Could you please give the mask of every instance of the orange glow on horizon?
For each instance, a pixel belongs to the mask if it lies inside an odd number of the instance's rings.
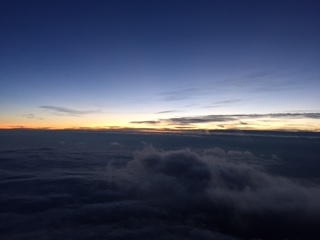
[[[301,119],[273,118],[267,117],[258,119],[246,118],[240,120],[228,121],[196,123],[188,123],[184,124],[180,123],[173,123],[165,119],[162,121],[156,121],[153,123],[150,121],[143,122],[143,119],[152,119],[152,116],[139,116],[139,122],[130,122],[130,119],[137,119],[136,115],[130,116],[120,115],[107,117],[103,116],[98,117],[96,116],[76,117],[72,116],[61,118],[61,116],[50,116],[50,118],[44,119],[31,119],[20,117],[5,115],[0,122],[0,129],[38,129],[61,130],[67,129],[82,130],[99,130],[122,131],[128,130],[132,131],[149,132],[168,132],[166,131],[176,132],[216,130],[250,130],[273,131],[301,131],[320,132],[320,123],[318,119],[305,118]]]
[[[153,132],[178,132],[199,131],[222,130],[242,130],[279,131],[301,131],[320,132],[320,127],[316,125],[307,125],[293,124],[289,125],[283,124],[263,125],[257,124],[251,123],[253,124],[242,126],[244,125],[231,124],[227,125],[227,124],[223,127],[219,126],[219,124],[215,125],[211,124],[195,124],[191,126],[185,125],[186,126],[176,125],[163,125],[158,126],[156,125],[140,124],[112,125],[97,125],[93,124],[87,125],[75,125],[53,124],[15,124],[1,124],[0,129],[29,129],[42,130],[40,129],[49,130],[94,130],[117,131],[124,131]]]

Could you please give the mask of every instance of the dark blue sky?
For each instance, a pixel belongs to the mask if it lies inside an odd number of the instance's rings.
[[[125,1],[1,1],[1,68],[0,109],[2,113],[0,125],[5,127],[20,126],[74,127],[79,126],[129,126],[131,121],[146,121],[182,117],[215,115],[285,113],[292,112],[319,112],[320,88],[320,5],[318,1]],[[319,120],[302,118],[291,123],[295,129],[302,125],[310,125],[310,130],[319,128]],[[287,124],[280,118],[272,126],[249,122],[253,128],[271,128],[275,126],[287,128]],[[229,122],[229,127],[238,126],[240,122]],[[213,123],[202,127],[215,128],[217,123]]]

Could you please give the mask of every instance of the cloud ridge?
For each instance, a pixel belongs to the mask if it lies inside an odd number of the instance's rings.
[[[220,149],[210,149],[200,153],[187,149],[171,151],[158,150],[149,145],[144,150],[136,152],[133,160],[129,162],[124,169],[115,169],[112,164],[108,164],[108,173],[113,176],[115,183],[127,192],[140,199],[149,201],[174,215],[181,212],[186,217],[205,225],[209,229],[216,229],[243,237],[259,237],[263,239],[281,239],[293,237],[301,238],[320,235],[317,225],[320,220],[320,186],[304,186],[285,178],[268,174],[263,168],[240,161],[232,161],[232,159],[242,159],[255,158],[251,152],[225,152]]]

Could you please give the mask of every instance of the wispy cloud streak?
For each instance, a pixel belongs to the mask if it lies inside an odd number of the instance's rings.
[[[168,111],[164,111],[156,112],[156,114],[164,114],[169,113],[180,112],[177,110],[166,110]]]
[[[30,113],[28,114],[24,114],[23,116],[27,118],[32,119],[42,120],[44,119],[36,116],[34,115],[36,114]]]
[[[58,114],[62,114],[74,116],[84,115],[85,114],[96,113],[101,112],[96,110],[85,111],[72,109],[68,108],[53,106],[40,106],[40,108],[49,110],[53,112]]]
[[[154,120],[156,121],[150,120],[151,121],[146,120],[148,121],[132,121],[129,123],[138,124],[158,124],[162,121],[158,121]]]
[[[174,101],[188,99],[192,96],[199,94],[199,89],[195,88],[184,88],[186,89],[181,89],[176,91],[164,92],[159,94],[164,97],[163,100],[168,101]]]
[[[229,100],[219,101],[215,102],[211,105],[207,106],[202,107],[204,108],[213,108],[227,106],[236,104],[244,100],[242,99],[231,99]]]

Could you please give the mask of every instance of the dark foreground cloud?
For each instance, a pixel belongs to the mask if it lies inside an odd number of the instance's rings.
[[[299,184],[285,178],[267,174],[263,169],[247,163],[228,160],[235,156],[239,159],[249,159],[255,157],[249,152],[242,152],[232,151],[227,153],[220,149],[210,149],[200,153],[189,150],[169,151],[156,150],[151,146],[143,150],[135,153],[133,161],[128,162],[125,168],[116,169],[110,163],[108,168],[110,176],[118,186],[136,199],[143,200],[153,205],[155,209],[161,209],[172,220],[180,221],[183,219],[195,227],[203,226],[207,229],[215,229],[222,232],[246,238],[277,239],[311,239],[320,236],[318,225],[320,221],[320,188],[316,186],[308,186]]]
[[[185,219],[176,211],[171,211],[166,204],[156,204],[150,199],[134,194],[129,188],[123,188],[119,181],[114,182],[112,175],[106,174],[106,164],[112,160],[112,170],[124,168],[127,162],[133,160],[129,155],[125,155],[123,149],[122,152],[110,150],[106,152],[83,152],[57,151],[51,148],[38,148],[32,149],[0,151],[0,238],[5,240],[44,239],[105,239],[109,240],[128,239],[147,239],[164,240],[185,239],[189,240],[198,239],[233,240],[238,239],[210,229],[204,228],[192,222],[195,219],[189,218]],[[107,169],[111,170],[111,163]]]
[[[0,238],[5,240],[42,239],[140,239],[168,240],[182,239],[193,240],[197,239],[224,240],[247,239],[318,239],[320,235],[318,225],[320,218],[320,190],[318,185],[307,183],[299,184],[289,179],[268,174],[268,166],[278,164],[280,159],[275,155],[268,154],[263,156],[260,152],[217,148],[201,148],[173,150],[164,151],[148,146],[132,154],[132,150],[125,147],[130,143],[143,140],[150,135],[124,135],[121,139],[117,133],[113,135],[84,133],[87,140],[95,137],[97,143],[105,140],[104,149],[94,150],[83,145],[65,148],[71,140],[80,141],[79,134],[68,136],[60,134],[56,140],[62,140],[61,136],[65,136],[64,144],[59,144],[59,148],[47,147],[42,134],[40,148],[0,150]],[[151,136],[162,142],[170,142],[170,137]],[[200,141],[199,137],[188,140],[194,145],[194,141]],[[187,137],[181,137],[179,141],[185,141]],[[32,133],[33,142],[36,136]],[[173,141],[178,141],[175,135]]]

